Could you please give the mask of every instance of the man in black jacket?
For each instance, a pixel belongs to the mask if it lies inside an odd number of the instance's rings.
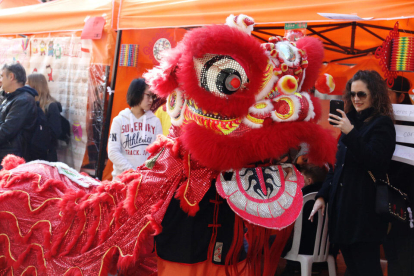
[[[25,85],[26,81],[26,73],[24,68],[20,64],[6,65],[2,69],[1,76],[2,88],[5,92],[5,98],[0,107],[0,163],[7,154],[13,154],[25,158],[27,157],[27,146],[29,142],[36,123],[37,113],[35,98],[38,94],[35,90]]]

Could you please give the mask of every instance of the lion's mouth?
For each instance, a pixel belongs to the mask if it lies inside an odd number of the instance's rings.
[[[222,134],[227,135],[233,132],[238,129],[241,123],[241,118],[231,118],[224,116],[222,116],[217,113],[209,113],[198,107],[192,99],[187,100],[187,107],[184,114],[184,123],[189,122],[194,122],[201,126],[206,127],[213,130],[218,133]]]
[[[210,118],[210,119],[226,121],[236,120],[239,118],[232,118],[224,116],[219,115],[221,114],[215,113],[209,113],[196,105],[196,104],[193,99],[189,99],[187,102],[187,107],[194,113],[201,116]]]

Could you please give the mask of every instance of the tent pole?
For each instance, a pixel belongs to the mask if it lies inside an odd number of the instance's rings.
[[[352,30],[351,39],[350,52],[351,54],[355,54],[354,48],[355,44],[355,40],[356,26],[356,22],[354,22],[356,21],[352,22]]]
[[[346,60],[351,59],[362,57],[367,55],[367,52],[366,54],[362,54],[349,57],[337,59],[329,61],[329,63],[334,62]]]
[[[102,130],[100,146],[98,157],[98,165],[96,169],[96,177],[101,180],[102,180],[103,171],[105,167],[105,161],[107,158],[107,149],[106,151],[108,141],[109,129],[111,118],[112,109],[113,103],[114,93],[111,93],[108,100],[107,112],[106,113]],[[116,41],[115,54],[112,73],[111,79],[111,83],[110,87],[112,91],[114,91],[116,82],[117,67],[119,60],[119,52],[121,41],[122,34],[122,30],[118,30],[117,37]]]
[[[363,23],[359,23],[360,26],[375,28],[384,30],[388,30],[390,31],[394,29],[394,28],[380,26],[374,25]],[[410,30],[400,29],[398,29],[399,32],[403,32],[411,34],[414,34],[414,31]]]
[[[345,48],[332,40],[323,35],[318,32],[314,30],[310,27],[308,25],[308,30],[315,34],[316,35],[329,42],[334,45],[334,46],[339,48],[342,49],[346,54],[350,53]]]
[[[367,28],[362,25],[358,23],[357,22],[358,27],[359,27],[365,31],[369,33],[382,41],[386,40],[385,39],[376,34]]]
[[[268,32],[260,30],[252,30],[255,32],[271,36],[278,36],[278,34],[275,34]]]
[[[263,38],[260,37],[252,33],[251,35],[254,37],[255,37],[260,40],[264,42],[265,43],[269,42]]]
[[[331,28],[330,28],[323,30],[319,31],[320,34],[327,32],[329,32],[340,29],[345,28],[351,26],[351,24],[347,24],[349,25],[342,25]],[[315,27],[313,26],[308,26],[311,27]],[[334,24],[333,26],[335,26]]]

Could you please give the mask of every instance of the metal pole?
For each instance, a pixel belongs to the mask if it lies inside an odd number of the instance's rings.
[[[108,103],[107,101],[107,97],[106,93],[109,82],[110,66],[109,65],[105,66],[105,80],[103,89],[102,94],[103,92],[102,98],[103,98],[100,104],[101,108],[101,110],[100,117],[101,117],[99,130],[99,134],[98,141],[94,143],[98,145],[98,162],[96,163],[95,170],[95,177],[99,176],[98,175],[97,173],[101,170],[101,166],[99,161],[102,155],[105,150],[102,145],[103,130],[103,126],[105,121],[105,113],[107,110]],[[100,99],[99,95],[97,95],[97,99]]]
[[[109,95],[107,110],[102,130],[99,155],[98,156],[98,165],[96,169],[96,177],[101,180],[102,180],[103,171],[105,166],[105,162],[107,158],[107,149],[106,151],[108,141],[109,129],[111,117],[113,103],[114,93],[111,93],[110,97]],[[113,90],[115,89],[117,71],[117,67],[119,60],[119,52],[121,41],[122,34],[122,30],[118,30],[116,42],[115,52],[115,56],[113,66],[110,89]]]

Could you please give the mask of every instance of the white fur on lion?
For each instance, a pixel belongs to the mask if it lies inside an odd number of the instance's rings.
[[[236,16],[235,17],[232,13],[226,20],[226,24],[224,25],[227,25],[231,27],[234,27],[247,34],[250,35],[253,30],[254,24],[247,27],[243,21],[246,18],[250,19],[253,23],[254,21],[254,19],[246,15],[240,14],[236,20],[237,24],[236,24],[234,20]]]

